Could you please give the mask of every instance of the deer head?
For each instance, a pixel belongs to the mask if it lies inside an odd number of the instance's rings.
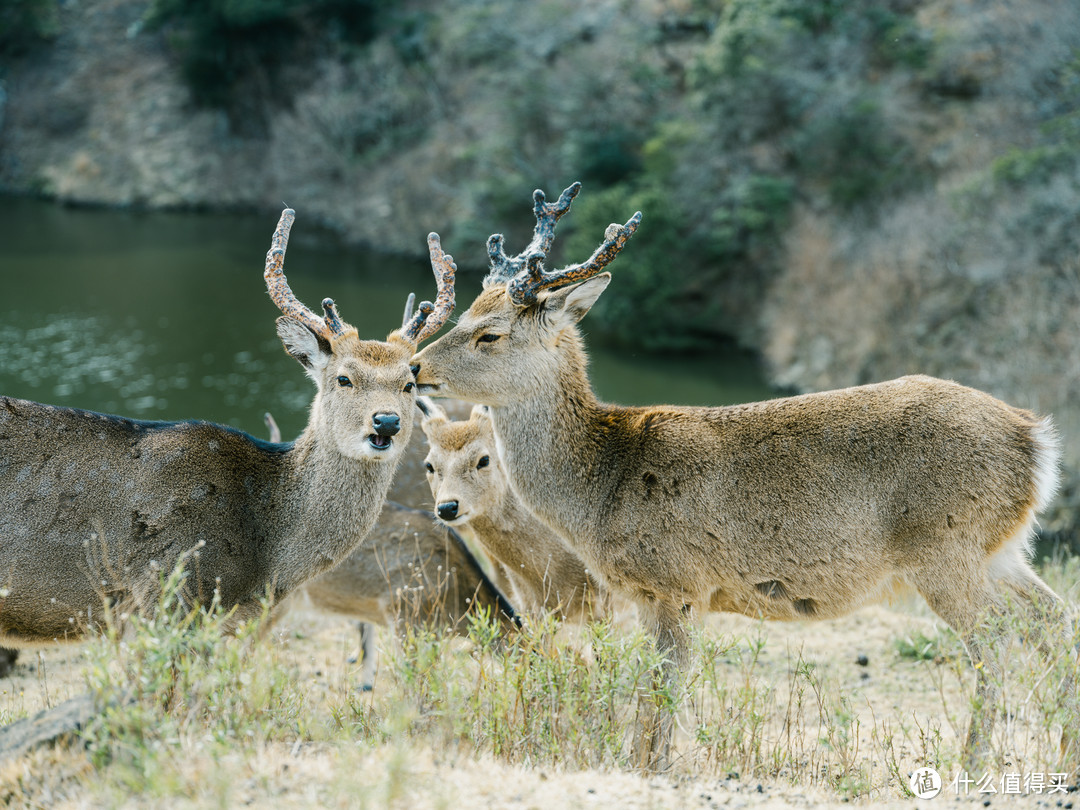
[[[295,212],[287,208],[282,214],[266,258],[264,275],[271,298],[283,314],[277,320],[277,330],[286,351],[301,364],[318,388],[312,407],[311,423],[320,438],[346,457],[370,460],[396,460],[410,437],[415,399],[414,385],[408,362],[420,342],[441,327],[454,305],[454,276],[456,269],[452,257],[442,251],[437,234],[429,235],[429,251],[439,290],[435,303],[424,301],[413,315],[411,295],[401,328],[391,333],[386,341],[360,340],[357,329],[342,320],[332,299],[322,301],[323,316],[318,316],[294,297],[283,271],[284,256]]]
[[[462,422],[451,422],[441,407],[424,397],[417,397],[417,404],[425,416],[420,423],[430,446],[425,462],[428,482],[434,499],[436,514],[446,524],[464,523],[491,510],[508,491],[508,482],[500,467],[491,421],[485,406],[475,405],[469,419]]]
[[[525,251],[511,258],[505,253],[503,236],[497,233],[487,240],[491,270],[485,279],[483,291],[451,330],[413,358],[413,368],[421,392],[438,396],[453,396],[494,407],[515,401],[556,372],[559,347],[563,340],[579,341],[576,331],[570,329],[588,312],[611,279],[604,269],[618,254],[640,223],[640,211],[624,224],[609,224],[602,242],[587,261],[550,272],[543,265],[553,240],[556,223],[568,210],[581,185],[575,182],[553,203],[546,203],[543,191],[534,191],[535,232]]]

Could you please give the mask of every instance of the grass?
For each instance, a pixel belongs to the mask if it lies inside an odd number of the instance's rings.
[[[776,625],[725,617],[695,634],[695,660],[676,695],[656,694],[651,676],[657,653],[632,623],[599,623],[580,629],[560,628],[554,620],[535,621],[513,640],[500,640],[491,617],[474,618],[467,640],[446,637],[420,627],[408,628],[397,643],[386,630],[375,692],[359,693],[344,662],[344,642],[317,647],[320,632],[269,633],[260,620],[226,633],[230,617],[217,606],[191,612],[177,598],[184,574],[178,570],[165,582],[158,611],[151,617],[115,617],[106,632],[86,644],[73,671],[106,709],[82,734],[82,746],[38,752],[0,774],[0,804],[43,806],[64,798],[94,806],[132,806],[144,803],[226,807],[248,802],[372,807],[453,806],[471,787],[455,786],[449,774],[474,773],[478,783],[509,778],[542,790],[549,776],[585,773],[595,786],[634,772],[629,748],[641,707],[670,700],[678,714],[675,760],[666,781],[704,796],[718,790],[815,791],[825,800],[900,799],[908,794],[907,775],[923,764],[956,773],[974,676],[955,636],[933,624],[923,606],[902,615],[879,607],[831,634],[828,624]],[[1004,689],[1005,710],[994,739],[998,770],[1058,772],[1057,739],[1068,710],[1059,687],[1067,667],[1076,667],[1065,654],[1049,668],[1014,651]],[[48,691],[53,703],[79,688],[42,663],[34,676],[36,695],[4,696],[0,709],[6,720],[33,711]],[[1048,563],[1046,577],[1060,593],[1075,588],[1080,560]],[[855,649],[872,649],[869,661],[856,662]],[[634,784],[654,790],[656,776]]]
[[[916,628],[911,633],[896,639],[894,644],[896,652],[901,658],[912,661],[930,661],[941,663],[964,656],[965,652],[960,640],[949,627],[940,627],[930,635],[922,628]]]

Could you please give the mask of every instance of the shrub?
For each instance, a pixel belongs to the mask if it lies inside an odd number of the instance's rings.
[[[0,6],[0,58],[19,55],[36,45],[55,37],[58,32],[58,3],[54,0],[6,0]]]
[[[593,319],[618,342],[659,350],[691,350],[704,348],[738,331],[728,320],[726,303],[718,289],[729,293],[734,285],[757,289],[765,283],[767,270],[754,272],[751,257],[761,240],[770,239],[783,228],[793,197],[793,185],[785,178],[759,174],[749,174],[733,179],[718,195],[710,211],[689,211],[669,182],[638,187],[625,182],[599,193],[584,195],[575,205],[575,230],[566,243],[570,256],[589,256],[610,221],[625,221],[637,209],[644,213],[642,224],[612,270],[619,280],[617,289],[600,298],[594,310]]]
[[[824,110],[810,117],[804,126],[792,136],[793,156],[800,174],[810,180],[824,184],[831,201],[841,209],[848,209],[869,199],[912,186],[918,182],[919,174],[915,162],[913,148],[885,124],[878,103],[868,95],[838,104],[826,104]]]
[[[1074,169],[1080,158],[1080,147],[1067,144],[1053,144],[1034,147],[1029,149],[1012,148],[991,164],[990,172],[995,183],[1015,187],[1030,183],[1036,184],[1049,182],[1055,175]]]
[[[374,0],[153,0],[144,20],[148,30],[166,30],[171,44],[179,56],[182,73],[197,102],[213,106],[225,106],[232,102],[240,84],[261,73],[267,87],[276,85],[280,66],[300,51],[306,40],[318,33],[351,42],[365,42],[374,34],[377,5]]]
[[[189,608],[182,597],[186,577],[182,562],[161,584],[161,595],[153,615],[119,616],[107,613],[107,631],[87,645],[85,680],[102,711],[82,732],[95,765],[110,765],[129,776],[120,779],[153,791],[157,776],[171,768],[169,762],[177,745],[186,740],[229,748],[239,744],[258,744],[281,734],[284,728],[294,734],[301,715],[293,676],[270,659],[269,644],[258,645],[258,620],[231,632],[232,612],[223,610],[215,597],[210,607]]]

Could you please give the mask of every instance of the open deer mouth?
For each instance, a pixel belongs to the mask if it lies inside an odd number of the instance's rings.
[[[377,450],[382,451],[389,449],[392,444],[392,437],[388,436],[383,436],[373,433],[368,436],[368,441],[371,446]]]

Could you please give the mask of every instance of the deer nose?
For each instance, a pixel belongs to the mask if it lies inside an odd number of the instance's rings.
[[[401,430],[400,419],[396,413],[376,413],[373,418],[373,427],[376,434],[385,437],[390,437],[395,435]]]
[[[458,513],[458,501],[454,500],[440,503],[437,506],[437,511],[440,518],[444,520],[452,520],[456,518]]]
[[[414,364],[410,366],[410,370],[414,377],[418,376],[420,369],[420,364]]]

